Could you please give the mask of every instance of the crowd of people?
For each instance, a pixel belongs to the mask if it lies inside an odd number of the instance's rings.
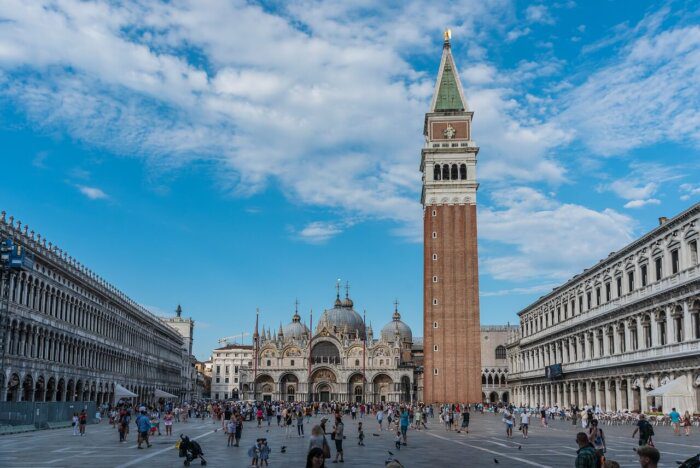
[[[507,438],[512,438],[516,426],[522,438],[529,439],[531,419],[538,418],[541,428],[549,428],[549,421],[556,419],[569,420],[583,430],[575,436],[578,447],[575,468],[615,467],[620,465],[606,457],[607,442],[600,408],[589,406],[583,408],[535,407],[516,407],[512,405],[464,404],[429,405],[388,403],[376,404],[367,403],[271,402],[239,401],[197,401],[180,405],[167,402],[149,406],[120,402],[117,406],[103,407],[96,418],[108,415],[110,424],[118,431],[120,444],[128,440],[130,424],[135,424],[137,449],[151,448],[151,437],[162,435],[162,427],[166,437],[172,437],[173,423],[186,423],[192,419],[212,421],[226,436],[227,446],[240,448],[245,428],[265,428],[267,433],[273,426],[284,432],[284,438],[308,438],[306,467],[323,468],[327,462],[345,463],[345,454],[343,448],[347,438],[355,436],[358,446],[365,446],[365,429],[370,427],[378,432],[389,431],[397,452],[407,445],[409,429],[418,431],[442,427],[446,430],[468,435],[472,412],[491,413],[503,421]],[[637,438],[639,447],[637,451],[641,467],[654,468],[661,457],[653,442],[654,426],[644,414],[635,415],[636,421],[632,437]],[[256,431],[255,442],[249,445],[247,453],[253,467],[267,466],[272,450],[266,437],[260,437],[261,431]],[[674,408],[668,415],[674,434],[680,436],[682,431],[689,436],[692,426],[690,413],[682,415]],[[74,435],[84,435],[88,416],[84,410],[73,416]],[[346,434],[344,418],[357,421],[357,434]],[[305,424],[312,426],[307,435]]]

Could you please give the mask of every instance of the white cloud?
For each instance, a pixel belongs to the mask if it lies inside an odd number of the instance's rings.
[[[512,30],[507,33],[506,37],[506,41],[508,42],[512,42],[516,40],[521,37],[526,36],[531,33],[531,29],[526,27],[527,28],[517,28]]]
[[[679,186],[679,190],[681,193],[680,200],[686,201],[695,196],[700,196],[700,185],[696,184],[684,183]]]
[[[415,0],[398,7],[373,3],[374,15],[365,15],[366,6],[341,1],[288,3],[276,15],[247,2],[157,2],[116,4],[104,1],[87,3],[71,0],[50,3],[51,7],[14,0],[0,7],[0,76],[0,92],[23,108],[35,125],[50,130],[58,128],[91,145],[126,155],[143,157],[156,170],[172,170],[202,159],[215,161],[215,176],[221,189],[245,196],[262,190],[273,181],[295,202],[337,209],[355,216],[394,220],[398,225],[394,232],[415,239],[420,221],[420,175],[416,169],[421,143],[422,118],[434,85],[434,76],[414,69],[404,56],[423,53],[438,62],[442,27],[451,25],[455,39],[470,37],[466,54],[474,57],[486,51],[479,42],[485,28],[503,28],[513,18],[511,1],[463,0],[453,11],[424,16],[431,2]],[[477,109],[476,134],[483,148],[496,153],[483,168],[484,178],[562,181],[564,170],[546,153],[567,138],[566,132],[545,122],[523,121],[522,107],[511,97],[517,93],[509,84],[501,89],[476,89],[469,99]],[[504,81],[497,69],[483,61],[468,71],[466,83],[491,85]],[[528,78],[548,67],[521,63],[516,73]],[[193,60],[188,51],[192,50],[203,59]],[[458,63],[471,63],[457,56]]]
[[[639,208],[643,207],[647,205],[658,205],[661,203],[659,199],[653,198],[647,199],[640,199],[632,200],[625,204],[623,208]]]
[[[610,209],[598,211],[574,204],[563,204],[531,188],[520,187],[498,191],[494,195],[495,206],[482,208],[479,212],[479,233],[482,240],[500,244],[507,254],[495,256],[487,254],[482,255],[482,271],[497,279],[520,281],[534,278],[556,280],[564,280],[625,245],[633,238],[634,223],[631,218]]]
[[[108,198],[107,194],[102,190],[98,188],[94,187],[84,186],[79,185],[77,187],[80,192],[88,198],[92,200],[104,199]]]
[[[687,142],[697,144],[700,140],[700,87],[693,85],[700,82],[700,25],[681,26],[660,30],[661,23],[668,12],[664,10],[648,17],[633,29],[625,29],[615,37],[602,41],[602,46],[623,42],[619,55],[593,73],[579,86],[564,97],[564,111],[559,119],[562,126],[575,128],[579,138],[598,154],[612,156],[661,141]],[[596,50],[596,44],[588,50]]]
[[[548,293],[561,284],[559,283],[546,283],[548,284],[543,284],[526,287],[521,287],[491,291],[482,291],[479,293],[480,297],[496,297],[518,295],[527,295],[539,293]]]
[[[554,20],[551,15],[546,5],[530,5],[525,11],[525,15],[527,20],[534,23],[553,24]]]
[[[297,233],[297,238],[305,242],[313,244],[319,244],[324,243],[343,232],[344,227],[339,224],[319,221],[315,221],[308,224]]]
[[[609,185],[609,189],[622,198],[630,200],[635,199],[645,198],[649,197],[655,193],[658,187],[658,184],[654,182],[650,182],[640,186],[637,180],[620,179],[613,182]]]

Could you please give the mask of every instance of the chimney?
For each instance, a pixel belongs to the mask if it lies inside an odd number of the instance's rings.
[[[668,220],[668,218],[664,216],[658,218],[660,226],[665,224]]]

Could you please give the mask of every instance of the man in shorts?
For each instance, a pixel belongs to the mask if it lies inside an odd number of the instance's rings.
[[[149,442],[149,432],[151,428],[151,422],[147,415],[145,410],[140,413],[141,414],[137,417],[136,422],[139,434],[138,437],[138,443],[137,448],[142,450],[142,443],[145,442],[149,448],[151,445]]]
[[[528,437],[530,415],[527,409],[522,412],[521,417],[521,429],[523,437],[523,438],[527,439]]]
[[[674,435],[679,436],[681,435],[680,430],[680,428],[681,416],[679,412],[678,413],[676,409],[675,406],[669,414],[669,416],[671,420],[671,424],[673,429]]]
[[[639,414],[639,420],[635,429],[632,435],[633,439],[638,432],[639,434],[639,439],[638,443],[640,447],[648,445],[651,438],[654,434],[653,428],[646,418],[644,414]]]

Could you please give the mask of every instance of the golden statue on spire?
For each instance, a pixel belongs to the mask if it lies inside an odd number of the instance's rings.
[[[447,28],[444,32],[444,41],[446,42],[450,42],[451,36],[451,29]]]

